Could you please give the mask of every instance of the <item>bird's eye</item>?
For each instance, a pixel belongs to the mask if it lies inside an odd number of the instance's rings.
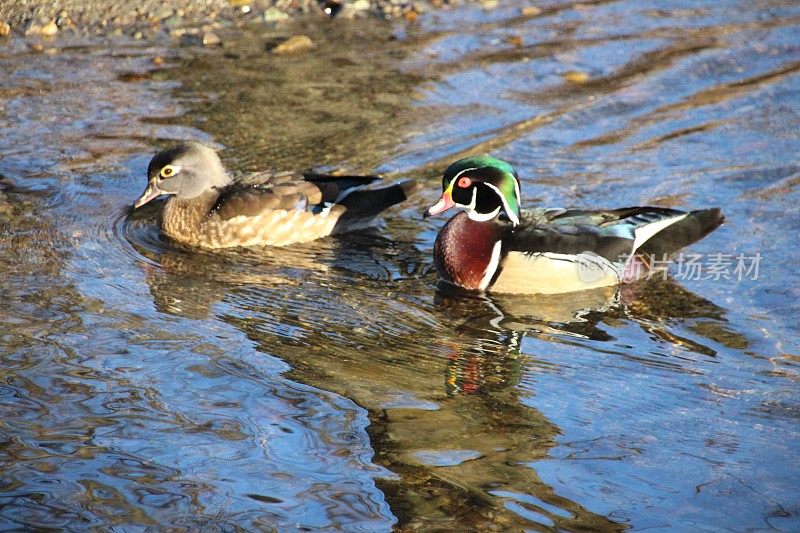
[[[164,178],[168,178],[173,176],[179,172],[180,167],[176,167],[171,165],[167,165],[160,170],[160,176]]]
[[[459,179],[457,183],[458,187],[463,188],[467,188],[472,185],[472,180],[468,177],[464,176]]]

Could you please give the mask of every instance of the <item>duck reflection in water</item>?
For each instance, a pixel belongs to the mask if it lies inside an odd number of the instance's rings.
[[[619,289],[607,287],[577,292],[565,297],[561,295],[527,295],[479,294],[462,290],[445,283],[439,283],[434,304],[445,314],[464,317],[455,328],[460,338],[469,339],[469,342],[454,344],[449,350],[446,380],[447,395],[487,393],[499,389],[518,385],[523,374],[523,365],[520,353],[522,340],[528,331],[543,334],[585,335],[603,341],[609,336],[596,326],[604,313],[619,304]]]
[[[610,340],[620,321],[633,322],[652,333],[681,343],[666,325],[673,318],[702,317],[723,321],[722,310],[669,281],[637,284],[559,296],[483,295],[440,289],[431,300],[432,275],[424,251],[398,237],[361,236],[358,247],[346,240],[322,240],[292,255],[263,256],[253,252],[203,256],[148,244],[142,253],[152,261],[144,268],[154,302],[161,311],[199,319],[216,318],[241,330],[267,356],[276,356],[291,366],[290,378],[349,398],[368,410],[371,424],[368,430],[376,461],[401,477],[379,483],[401,524],[437,523],[478,529],[496,523],[508,528],[530,528],[533,514],[562,528],[619,531],[626,527],[559,494],[539,477],[532,464],[548,457],[561,430],[527,401],[536,393],[535,378],[547,365],[524,340],[545,340],[548,345]],[[508,509],[511,504],[526,507],[529,515]],[[707,353],[709,348],[697,345],[696,350]]]

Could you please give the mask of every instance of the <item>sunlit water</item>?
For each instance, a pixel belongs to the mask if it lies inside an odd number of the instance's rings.
[[[80,46],[54,42],[55,53],[31,54],[17,41],[0,45],[0,322],[0,461],[0,521],[2,527],[243,529],[448,530],[800,529],[800,343],[798,334],[800,263],[794,253],[800,228],[800,10],[794,2],[629,2],[551,3],[522,17],[519,4],[454,9],[425,15],[412,25],[335,21],[278,30],[256,27],[225,36],[222,49],[152,48],[125,42]],[[421,219],[421,209],[437,200],[438,175],[447,163],[463,154],[486,152],[509,160],[522,174],[525,204],[611,207],[638,204],[724,208],[726,225],[691,247],[706,271],[672,270],[673,278],[578,295],[538,298],[470,296],[438,288],[431,262],[432,241],[445,219]],[[197,139],[228,148],[222,156],[235,171],[318,167],[413,176],[426,181],[426,190],[371,231],[287,249],[200,253],[179,248],[158,235],[153,208],[128,217],[126,211],[144,187],[146,165],[153,151],[176,139]],[[308,32],[318,45],[308,54],[277,58],[265,51],[267,43],[295,32]],[[738,255],[752,262],[759,253],[758,272],[734,272]]]

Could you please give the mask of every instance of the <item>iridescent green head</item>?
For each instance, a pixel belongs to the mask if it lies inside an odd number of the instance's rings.
[[[478,221],[487,221],[503,214],[515,225],[519,224],[520,210],[520,185],[517,173],[508,162],[487,156],[479,156],[461,159],[450,165],[444,173],[442,183],[443,193],[439,202],[426,211],[425,216],[436,215],[456,206],[464,208],[471,219]]]

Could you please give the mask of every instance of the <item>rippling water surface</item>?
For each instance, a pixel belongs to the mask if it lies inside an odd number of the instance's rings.
[[[751,2],[552,2],[521,14],[521,4],[461,8],[427,14],[411,25],[339,21],[276,28],[254,27],[226,35],[221,49],[155,48],[133,43],[49,43],[47,54],[32,54],[18,41],[0,43],[0,358],[0,525],[11,527],[235,529],[455,530],[800,529],[800,338],[798,334],[800,263],[794,253],[800,228],[800,10],[794,1]],[[460,155],[487,152],[510,161],[521,174],[526,205],[541,205],[723,207],[727,224],[689,250],[709,262],[729,261],[728,271],[685,272],[614,290],[544,298],[464,295],[438,288],[431,262],[433,239],[445,220],[421,219],[421,210],[435,201],[441,169]],[[181,249],[158,235],[155,208],[128,217],[128,209],[142,189],[151,153],[178,138],[215,142],[232,170],[326,167],[424,179],[427,189],[374,230],[285,249],[205,253]],[[318,46],[308,54],[278,57],[265,52],[267,43],[297,32],[309,33]],[[758,271],[736,280],[735,257],[758,255]]]

